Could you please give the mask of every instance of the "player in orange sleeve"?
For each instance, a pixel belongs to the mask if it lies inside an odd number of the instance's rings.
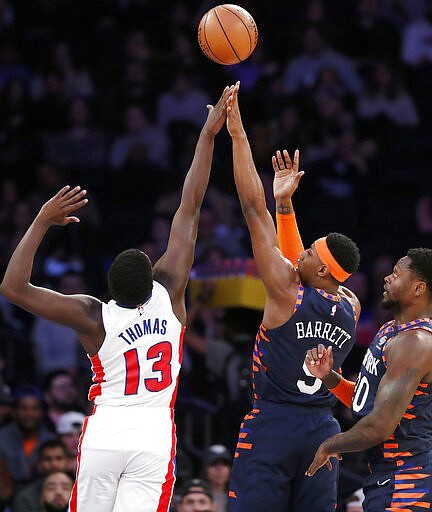
[[[279,153],[272,159],[276,175],[274,192],[277,199],[288,207],[288,215],[277,220],[295,234],[279,244],[273,219],[266,207],[264,190],[253,160],[252,154],[241,119],[238,101],[239,82],[232,91],[227,108],[227,127],[232,139],[234,176],[237,191],[250,234],[255,261],[267,293],[263,316],[254,344],[252,370],[253,406],[241,424],[231,475],[228,512],[334,512],[337,500],[337,472],[329,472],[311,479],[305,476],[307,458],[313,454],[324,438],[341,430],[330,408],[337,400],[306,368],[304,360],[307,349],[321,344],[334,347],[334,366],[339,369],[355,341],[355,327],[359,309],[359,300],[341,285],[349,275],[357,270],[359,262],[359,251],[354,242],[342,233],[332,233],[315,241],[310,247],[304,249],[296,225],[292,208],[291,197],[304,173],[298,171],[298,151],[292,164],[287,152]]]

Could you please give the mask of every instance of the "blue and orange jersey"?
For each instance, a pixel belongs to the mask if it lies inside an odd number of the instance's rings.
[[[432,384],[421,382],[396,429],[389,439],[373,447],[367,451],[368,459],[374,471],[389,470],[396,468],[402,468],[418,462],[416,456],[426,453],[432,449]],[[358,420],[370,413],[373,408],[379,384],[387,369],[386,351],[394,338],[401,332],[416,329],[423,329],[432,333],[432,323],[430,318],[421,318],[397,326],[394,320],[386,323],[380,328],[365,355],[356,384],[352,404],[353,417]]]
[[[345,298],[331,295],[323,291],[300,284],[294,313],[286,323],[274,329],[268,329],[264,325],[260,325],[255,341],[252,365],[252,382],[255,400],[264,400],[277,403],[286,403],[324,407],[333,405],[336,399],[318,379],[312,376],[305,366],[304,361],[307,350],[315,347],[321,343],[326,347],[333,346],[334,368],[339,369],[355,342],[356,315],[350,302]]]

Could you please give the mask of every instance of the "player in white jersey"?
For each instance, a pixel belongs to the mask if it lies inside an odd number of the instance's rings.
[[[88,295],[64,295],[30,283],[35,254],[47,231],[53,225],[65,226],[80,220],[71,214],[87,203],[86,192],[79,187],[64,187],[43,206],[12,255],[0,289],[7,299],[32,313],[75,329],[92,363],[94,385],[90,388],[89,399],[95,402],[94,413],[85,419],[79,447],[77,476],[70,502],[70,512],[168,512],[175,480],[174,471],[175,445],[174,405],[182,354],[182,339],[186,322],[185,291],[193,261],[200,209],[208,183],[213,155],[214,138],[225,122],[227,101],[230,89],[226,87],[215,107],[209,105],[207,119],[200,133],[192,163],[184,182],[180,205],[173,219],[166,251],[153,267],[147,255],[136,249],[128,249],[116,257],[108,272],[108,286],[113,300],[106,304]]]

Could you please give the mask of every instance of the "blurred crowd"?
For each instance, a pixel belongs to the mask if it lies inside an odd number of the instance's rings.
[[[145,0],[0,0],[0,267],[3,271],[12,251],[42,204],[65,183],[88,188],[90,202],[80,213],[81,223],[70,229],[52,230],[38,253],[33,281],[66,293],[90,293],[106,300],[105,272],[117,252],[131,246],[142,248],[154,263],[165,249],[172,215],[178,204],[181,182],[191,162],[198,134],[207,114],[206,105],[217,100],[224,86],[241,80],[240,102],[255,161],[265,187],[269,210],[274,213],[271,157],[277,149],[300,149],[301,169],[307,171],[294,198],[298,221],[305,245],[329,231],[341,231],[357,241],[362,255],[361,269],[348,283],[363,302],[357,344],[346,363],[345,374],[353,376],[375,331],[387,318],[379,308],[383,277],[391,271],[392,263],[412,246],[430,246],[432,238],[432,191],[430,146],[432,139],[432,0],[293,0],[289,2],[242,0],[237,2],[252,14],[259,28],[259,46],[248,60],[232,67],[213,64],[198,49],[196,30],[201,16],[218,2],[203,0]],[[89,363],[72,330],[22,312],[0,297],[0,510],[47,511],[62,504],[58,495],[71,493],[78,436],[83,416],[92,410],[85,398],[91,377]],[[211,308],[211,287],[191,304],[177,407],[179,450],[177,495],[172,510],[189,512],[183,500],[196,477],[216,512],[227,510],[222,496],[229,477],[228,453],[233,453],[240,419],[250,406],[250,353],[262,312],[244,308]],[[196,253],[196,265],[252,256],[249,238],[235,192],[230,141],[225,131],[217,137],[211,181],[202,211]],[[340,508],[354,510],[365,469],[362,455],[347,455],[341,465]],[[337,413],[343,428],[350,427],[350,413],[338,406]],[[35,508],[21,504],[18,495],[24,489],[31,493]],[[213,465],[223,483],[206,488]],[[213,445],[223,455],[209,465]]]

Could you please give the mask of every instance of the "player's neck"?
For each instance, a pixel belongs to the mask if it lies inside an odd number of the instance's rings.
[[[430,318],[432,310],[430,306],[414,305],[399,309],[399,311],[395,311],[394,318],[396,324],[399,325],[414,321],[414,320],[424,318]]]

